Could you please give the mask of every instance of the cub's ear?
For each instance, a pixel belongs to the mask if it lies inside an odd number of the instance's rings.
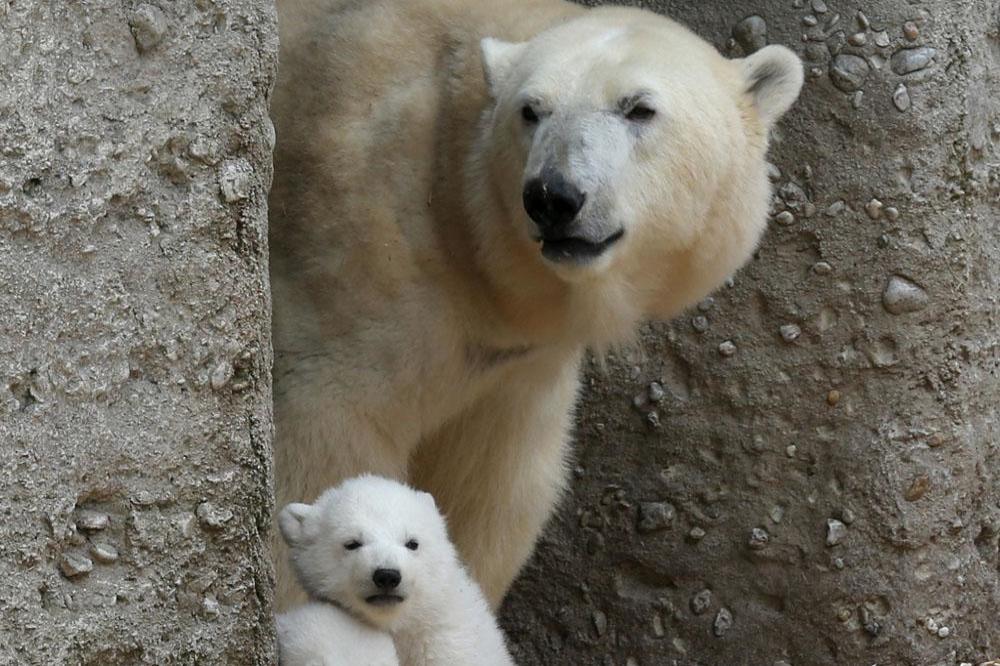
[[[283,537],[288,545],[293,547],[302,544],[306,538],[305,521],[312,513],[313,509],[310,505],[298,503],[292,503],[285,506],[280,513],[278,517],[278,524]]]
[[[417,491],[419,499],[427,505],[431,506],[435,511],[439,511],[434,498],[430,493],[422,491]]]
[[[485,78],[491,94],[496,99],[503,84],[512,70],[515,63],[526,47],[526,43],[512,43],[488,37],[481,40],[480,45]]]
[[[746,87],[746,93],[750,95],[762,121],[768,127],[772,126],[791,106],[799,95],[804,79],[802,62],[791,50],[782,46],[772,45],[765,47],[742,61],[742,72]]]

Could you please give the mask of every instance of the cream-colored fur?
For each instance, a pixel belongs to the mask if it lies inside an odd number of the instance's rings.
[[[745,60],[729,61],[682,26],[648,12],[621,8],[585,9],[560,0],[303,0],[279,3],[282,36],[281,70],[272,105],[278,140],[270,208],[275,357],[276,481],[279,507],[294,498],[310,500],[342,479],[368,471],[408,481],[432,493],[448,518],[457,547],[491,603],[496,607],[531,551],[565,484],[565,462],[582,350],[624,342],[644,318],[672,316],[716,287],[749,257],[763,232],[770,193],[764,162],[769,128],[795,99],[802,79],[799,61],[786,50],[771,46]],[[592,262],[555,262],[543,257],[520,199],[525,179],[550,161],[588,183],[591,206],[580,215],[590,234],[622,227],[622,240]],[[656,117],[640,126],[622,118],[619,99],[641,89],[657,107]],[[278,553],[279,600],[294,600],[294,579]],[[543,117],[536,129],[526,128],[520,114],[527,95]]]

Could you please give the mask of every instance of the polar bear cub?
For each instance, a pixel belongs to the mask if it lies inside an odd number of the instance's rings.
[[[279,516],[279,527],[291,551],[291,562],[301,584],[315,601],[279,617],[279,633],[283,666],[305,666],[312,663],[328,666],[395,663],[377,629],[392,637],[399,663],[405,666],[514,666],[502,634],[480,590],[463,567],[448,536],[446,525],[431,495],[381,477],[367,475],[348,480],[322,494],[313,505],[294,503],[284,507]],[[348,651],[371,650],[370,654],[347,657]]]

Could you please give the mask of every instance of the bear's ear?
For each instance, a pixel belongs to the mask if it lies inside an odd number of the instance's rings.
[[[742,61],[742,72],[746,87],[746,93],[750,95],[762,121],[768,127],[772,126],[791,106],[798,96],[804,80],[803,67],[800,59],[789,49],[782,46],[773,45],[765,47]]]
[[[510,73],[517,59],[526,47],[526,43],[512,43],[488,37],[481,40],[480,45],[485,78],[491,94],[496,99],[501,86]]]
[[[431,506],[437,513],[438,509],[434,497],[430,493],[422,491],[417,491],[419,499],[427,505]]]
[[[306,504],[296,503],[292,503],[283,508],[278,517],[278,522],[280,530],[287,544],[293,547],[301,544],[304,540],[306,535],[305,526],[305,521],[311,514],[313,510],[312,506]]]

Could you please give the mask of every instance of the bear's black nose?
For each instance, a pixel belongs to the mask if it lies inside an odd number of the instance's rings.
[[[528,215],[538,226],[543,236],[552,234],[559,237],[564,230],[576,217],[583,206],[587,195],[557,173],[551,172],[526,182],[523,193],[523,204]]]
[[[396,569],[387,569],[381,568],[375,570],[372,576],[372,580],[378,588],[388,590],[394,589],[399,586],[401,579],[400,571]]]

